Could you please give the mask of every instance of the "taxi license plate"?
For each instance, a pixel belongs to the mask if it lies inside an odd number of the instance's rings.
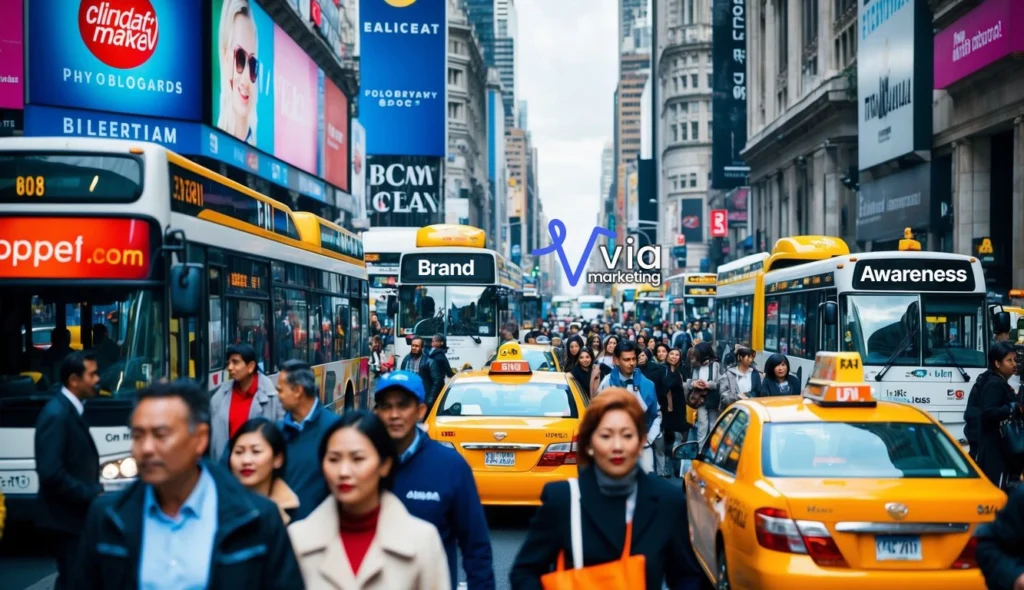
[[[485,452],[485,465],[490,466],[511,467],[515,466],[515,452]]]
[[[920,561],[923,559],[920,536],[898,535],[885,535],[883,536],[876,536],[876,561]]]

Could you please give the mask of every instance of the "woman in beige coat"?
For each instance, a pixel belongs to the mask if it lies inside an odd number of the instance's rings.
[[[398,463],[396,450],[385,426],[374,414],[366,411],[348,412],[327,431],[319,447],[319,457],[325,479],[332,494],[306,518],[290,526],[288,530],[307,590],[450,590],[451,585],[446,555],[439,534],[433,525],[410,515],[400,500],[389,491],[392,480],[392,471]]]

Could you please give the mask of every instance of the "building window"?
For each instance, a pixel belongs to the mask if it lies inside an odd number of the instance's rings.
[[[687,141],[688,139],[687,132],[688,128],[685,124],[681,124],[683,125],[680,125],[680,135],[681,135],[680,139],[683,141]]]
[[[681,76],[681,85],[683,89],[687,88],[688,79],[686,75],[682,75],[684,76]]]
[[[673,124],[671,126],[671,133],[673,143],[678,141],[678,129],[677,125]]]
[[[689,184],[690,188],[696,188],[697,184],[697,174],[695,173],[690,173],[689,176]]]
[[[690,123],[691,127],[691,133],[690,131],[691,139],[695,141],[699,139],[699,126],[698,128],[699,123],[697,121],[693,121]]]
[[[687,0],[686,11],[684,18],[685,25],[695,24],[695,0]]]
[[[463,74],[465,73],[458,69],[454,68],[448,68],[448,85],[463,88]]]
[[[680,111],[685,114],[689,112],[689,108],[690,104],[689,102],[681,102],[679,106],[680,106]]]
[[[805,92],[813,84],[817,77],[818,71],[818,0],[803,0],[802,23],[803,44],[802,61],[802,74],[805,86]]]
[[[448,119],[458,121],[464,121],[464,105],[460,103],[452,102],[448,102]]]
[[[673,77],[673,84],[674,92],[678,92],[680,90],[679,85],[679,78],[675,77]]]
[[[788,60],[788,1],[776,3],[776,21],[775,23],[776,35],[777,72],[782,73],[787,72]]]
[[[707,86],[710,90],[713,86],[713,77],[711,73],[707,74]]]
[[[695,89],[699,88],[698,75],[699,74],[691,74],[691,86],[694,90]]]

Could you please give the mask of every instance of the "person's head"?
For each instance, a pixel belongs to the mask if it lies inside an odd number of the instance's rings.
[[[262,416],[246,421],[232,436],[229,442],[229,461],[230,469],[242,484],[251,489],[269,489],[275,480],[283,476],[286,465],[286,442],[282,433],[272,421]]]
[[[790,370],[790,365],[786,356],[779,353],[776,353],[769,356],[765,363],[765,375],[770,379],[775,379],[781,382],[788,377]]]
[[[413,357],[419,357],[423,351],[423,347],[424,343],[422,338],[418,337],[414,337],[410,342],[410,352]]]
[[[616,336],[612,335],[605,338],[603,348],[603,352],[608,355],[614,355],[616,349],[620,339]]]
[[[623,340],[617,344],[614,352],[616,365],[624,376],[632,375],[637,365],[638,359],[638,348],[635,342],[627,340]]]
[[[411,438],[415,436],[415,430],[426,415],[428,409],[425,403],[425,388],[420,375],[410,371],[395,371],[377,380],[375,391],[375,413],[385,426],[389,435],[396,441],[411,442]]]
[[[536,344],[537,342],[538,332],[532,331],[526,334],[525,341],[526,344]]]
[[[260,72],[260,57],[258,53],[256,24],[249,0],[225,0],[221,13],[218,35],[218,44],[221,85],[220,111],[218,127],[224,129],[236,137],[245,139],[250,129],[255,129],[256,106],[259,85],[257,83]]]
[[[318,455],[325,480],[331,493],[344,511],[356,514],[362,514],[376,507],[382,491],[391,489],[393,481],[393,472],[398,460],[396,447],[385,426],[377,416],[365,409],[346,413],[326,431],[320,443]]]
[[[555,335],[550,338],[550,342],[553,347],[561,347],[563,342],[562,343],[562,338],[559,336]]]
[[[645,348],[647,339],[645,335],[641,333],[636,336],[636,341],[637,345],[641,348]]]
[[[1007,342],[995,342],[990,347],[988,354],[988,364],[990,369],[1007,379],[1017,372],[1016,353],[1014,346]]]
[[[623,477],[635,469],[640,458],[647,433],[647,424],[644,412],[636,396],[623,388],[609,388],[593,399],[580,423],[578,436],[579,462],[582,467],[594,466],[613,478]]]
[[[696,364],[701,365],[715,361],[716,357],[713,346],[710,342],[702,342],[694,346],[694,360]]]
[[[376,352],[380,352],[383,347],[382,340],[379,335],[376,335],[370,338],[371,351],[372,350]]]
[[[139,478],[144,482],[157,487],[180,480],[196,469],[209,444],[210,430],[209,396],[195,382],[184,379],[171,382],[160,382],[138,391],[130,421],[132,444],[132,455],[137,465]]]
[[[105,324],[94,324],[92,328],[92,337],[94,346],[99,344],[103,342],[109,335],[108,330]]]
[[[282,408],[288,412],[293,412],[310,404],[318,397],[319,393],[315,374],[309,364],[303,361],[294,359],[287,361],[280,367],[276,387]]]
[[[571,358],[576,358],[580,352],[582,348],[582,339],[581,339],[574,335],[575,336],[570,337],[567,344],[567,352]]]
[[[228,347],[226,355],[226,367],[228,372],[229,378],[236,382],[241,382],[245,381],[254,375],[257,370],[257,357],[255,349],[250,345],[246,343],[241,343]]]
[[[752,349],[743,346],[736,348],[735,354],[737,365],[744,370],[750,367],[754,361],[755,353]]]
[[[664,363],[667,357],[669,351],[669,347],[665,344],[660,342],[654,346],[655,358],[659,363]]]
[[[446,336],[441,333],[436,333],[432,338],[432,349],[444,349],[447,345],[446,340]]]
[[[650,360],[651,354],[649,350],[643,347],[638,347],[637,354],[637,365],[642,367],[647,365]]]
[[[676,348],[671,348],[666,355],[666,364],[673,369],[679,367],[682,361],[682,354],[680,350]]]
[[[62,361],[60,367],[60,377],[62,385],[81,400],[91,399],[97,395],[99,380],[98,367],[96,359],[92,354],[80,351],[75,351],[65,357]]]
[[[589,339],[589,345],[592,350],[597,351],[601,351],[601,338],[599,334],[593,333]],[[606,332],[608,331],[606,327]]]
[[[578,356],[576,357],[576,361],[579,366],[585,369],[589,369],[593,363],[593,356],[592,352],[588,349],[585,348],[580,350]]]

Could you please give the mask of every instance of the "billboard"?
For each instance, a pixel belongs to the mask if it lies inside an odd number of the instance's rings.
[[[713,0],[712,48],[712,164],[711,185],[713,189],[726,190],[746,185],[750,169],[739,155],[747,140],[746,21],[746,0]]]
[[[202,0],[35,0],[25,3],[29,10],[28,76],[29,82],[28,103],[175,119],[198,120],[202,117],[202,43],[197,41],[197,31],[200,27]]]
[[[367,150],[372,155],[416,156],[445,156],[447,148],[447,25],[446,12],[448,0],[359,0],[360,88],[359,114],[367,133]]]
[[[905,228],[909,227],[914,230],[928,228],[932,219],[932,166],[926,163],[868,182],[862,183],[857,194],[856,233],[857,241],[895,240],[902,237]]]
[[[0,0],[0,14],[5,15],[0,21],[0,109],[21,109],[24,105],[24,87],[23,8],[23,0]]]
[[[700,243],[704,242],[703,220],[704,206],[704,198],[685,198],[680,201],[680,233],[684,236],[686,244]]]
[[[24,129],[26,136],[87,137],[134,140],[153,142],[179,152],[194,153],[198,149],[201,133],[201,125],[196,122],[182,121],[85,110],[58,108],[30,104],[25,106]]]
[[[440,158],[417,156],[402,157],[373,155],[368,158],[368,194],[371,226],[400,227],[421,227],[437,223],[443,223],[444,215]]]
[[[363,126],[357,119],[352,119],[351,124],[350,142],[351,146],[351,188],[350,192],[356,201],[359,212],[358,219],[366,219],[368,215],[366,201],[366,135]]]
[[[349,179],[349,144],[350,140],[349,125],[349,102],[347,96],[329,79],[320,72],[320,81],[322,90],[319,95],[324,103],[320,109],[324,125],[320,131],[319,169],[324,179],[345,191],[350,192]]]
[[[944,30],[934,36],[934,88],[943,89],[964,78],[1011,54],[1024,52],[1024,3],[1013,0],[988,0]]]
[[[918,151],[930,150],[932,141],[933,44],[931,15],[926,0],[864,0],[858,3],[859,35],[857,61],[858,111],[859,118],[858,141],[860,171]]]

